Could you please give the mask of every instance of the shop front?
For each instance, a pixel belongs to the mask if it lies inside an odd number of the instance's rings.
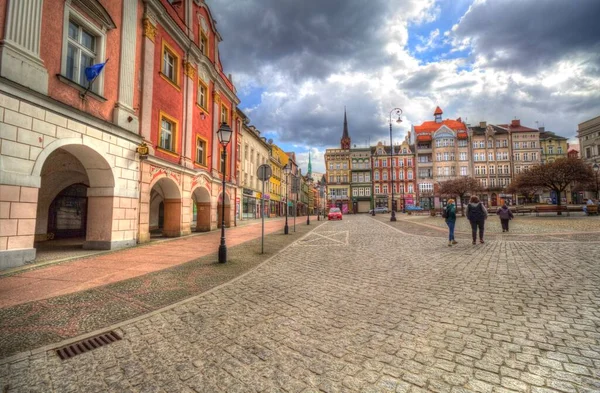
[[[253,190],[244,188],[243,190],[242,211],[242,220],[261,218],[260,211],[261,197],[261,193],[257,192]]]

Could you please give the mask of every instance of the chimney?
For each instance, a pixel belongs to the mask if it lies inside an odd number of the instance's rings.
[[[486,128],[487,124],[487,122],[485,121],[481,121],[479,124],[480,128]]]
[[[540,126],[539,128],[539,132],[545,132],[545,127],[544,126]]]
[[[511,121],[511,127],[520,127],[520,121],[519,119],[515,119]]]

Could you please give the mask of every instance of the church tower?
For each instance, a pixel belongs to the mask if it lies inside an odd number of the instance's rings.
[[[309,152],[309,157],[308,168],[307,173],[308,177],[312,177],[312,170],[310,149]]]
[[[343,135],[341,139],[341,148],[347,150],[349,150],[351,145],[351,138],[349,137],[347,120],[346,111],[346,107],[344,110],[344,118]]]

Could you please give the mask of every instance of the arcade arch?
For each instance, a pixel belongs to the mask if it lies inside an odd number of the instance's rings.
[[[203,187],[198,187],[191,193],[192,201],[192,210],[191,215],[193,218],[191,221],[191,230],[198,232],[206,232],[211,230],[211,199],[209,191]]]
[[[176,182],[168,177],[162,177],[154,183],[150,191],[149,212],[149,230],[151,234],[168,237],[176,237],[181,236],[182,232],[181,222],[182,220],[182,204],[181,193]]]

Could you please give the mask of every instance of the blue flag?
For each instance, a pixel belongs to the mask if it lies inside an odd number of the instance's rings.
[[[100,73],[104,67],[106,63],[106,62],[102,63],[95,64],[85,68],[85,72],[86,78],[89,81],[93,81]]]

